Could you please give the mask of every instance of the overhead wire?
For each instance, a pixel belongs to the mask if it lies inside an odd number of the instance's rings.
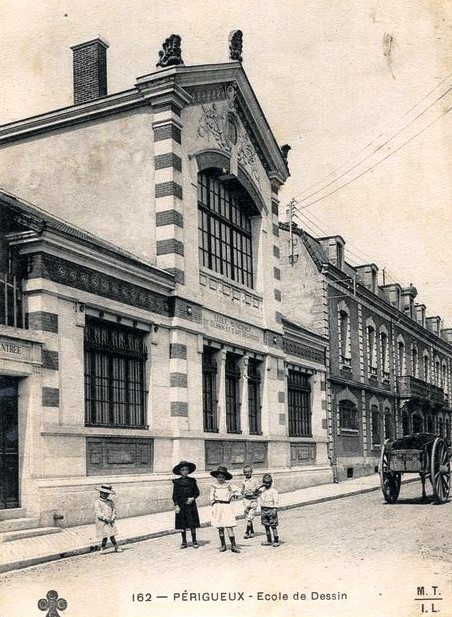
[[[349,180],[326,194],[307,204],[303,204],[296,202],[300,204],[302,209],[310,208],[315,204],[323,200],[349,185],[367,173],[372,170],[392,156],[420,135],[450,112],[452,107],[449,108],[427,125],[404,142],[398,147],[390,152],[384,157]]]
[[[372,152],[342,173],[342,174],[313,193],[302,199],[299,201],[304,201],[317,194],[347,174],[369,158],[385,145],[391,141],[412,124],[450,91],[450,87],[446,92],[436,99],[416,116],[380,145]],[[446,81],[452,76],[452,74],[450,74],[446,77],[404,114],[403,118],[405,117],[418,106]],[[339,172],[342,168],[349,164],[349,162],[345,163],[336,170],[327,175],[324,179],[319,181],[295,195],[295,199],[300,196],[303,195],[319,184],[323,182],[332,175],[334,175]],[[380,134],[366,146],[359,151],[363,152],[377,142],[384,134]]]

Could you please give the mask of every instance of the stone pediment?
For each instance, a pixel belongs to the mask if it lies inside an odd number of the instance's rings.
[[[263,152],[248,125],[238,103],[237,94],[238,87],[235,82],[218,86],[196,89],[192,93],[194,104],[200,105],[200,113],[197,128],[197,134],[228,154],[234,153],[238,161],[248,172],[253,180],[260,186],[259,160],[267,174],[271,170]]]
[[[205,137],[209,137],[220,149],[229,153],[233,145],[237,145],[237,153],[240,163],[244,165],[256,180],[256,173],[252,171],[257,159],[269,176],[281,184],[288,178],[289,172],[286,161],[265,117],[241,64],[236,61],[224,64],[189,66],[175,66],[155,74],[142,77],[137,80],[137,86],[145,96],[158,101],[164,92],[166,97],[171,98],[171,91],[178,99],[180,108],[187,106],[200,106],[202,111],[198,129]],[[237,131],[237,144],[231,144],[231,133],[233,129],[227,118],[235,120]]]

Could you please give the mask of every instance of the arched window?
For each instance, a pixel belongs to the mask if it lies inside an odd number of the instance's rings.
[[[375,347],[375,329],[374,325],[368,324],[367,327],[367,347],[368,367],[370,376],[376,376],[377,374],[376,358]]]
[[[377,405],[371,405],[371,430],[372,444],[372,448],[375,448],[381,446],[381,416],[379,408]]]
[[[423,356],[423,375],[424,381],[428,382],[430,379],[430,361],[429,356],[427,352],[425,352]]]
[[[417,377],[418,373],[418,352],[417,347],[413,344],[411,351],[411,373],[413,377]]]
[[[436,386],[441,387],[441,367],[439,359],[437,358],[435,361],[435,385],[438,385]]]
[[[198,174],[198,209],[199,253],[200,265],[248,287],[253,288],[253,270],[251,218],[257,214],[254,204],[246,192],[220,180],[220,170],[207,170]]]
[[[448,392],[447,375],[447,367],[446,362],[443,362],[441,368],[441,386],[446,393]]]
[[[381,364],[381,368],[383,379],[389,379],[389,357],[388,338],[388,334],[384,330],[380,332],[380,348]]]
[[[358,410],[356,406],[352,401],[348,400],[344,400],[339,402],[339,430],[346,432],[352,432],[356,433],[359,431],[358,414]]]
[[[338,325],[339,337],[340,359],[341,364],[347,366],[351,366],[351,352],[350,329],[350,321],[349,310],[347,306],[344,302],[341,302],[338,307]]]
[[[399,339],[398,342],[398,364],[397,369],[399,377],[400,376],[404,375],[406,371],[406,363],[405,344],[403,340]]]

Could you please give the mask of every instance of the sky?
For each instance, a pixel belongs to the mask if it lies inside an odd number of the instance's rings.
[[[251,0],[217,2],[211,0],[2,0],[0,7],[0,124],[72,104],[72,46],[100,35],[108,41],[108,77],[110,93],[132,88],[136,77],[154,71],[162,41],[171,33],[181,34],[185,65],[227,61],[229,31],[240,28],[244,34],[244,67],[279,144],[291,144],[289,159],[291,176],[280,194],[282,215],[292,197],[302,198],[298,222],[315,236],[339,234],[346,240],[346,256],[353,264],[374,262],[385,271],[386,283],[414,284],[419,291],[417,301],[426,304],[429,315],[441,315],[446,327],[452,327],[452,218],[451,214],[452,124],[452,93],[452,32],[452,8],[445,0]]]

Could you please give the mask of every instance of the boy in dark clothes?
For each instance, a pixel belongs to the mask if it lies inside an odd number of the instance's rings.
[[[182,549],[187,548],[186,530],[189,528],[191,532],[193,547],[197,548],[199,547],[196,536],[196,529],[200,527],[199,516],[195,499],[200,495],[196,479],[189,477],[189,474],[193,473],[196,469],[196,464],[186,461],[182,461],[173,468],[173,474],[181,476],[173,481],[173,501],[175,508],[175,528],[181,530],[182,542],[180,548]]]

